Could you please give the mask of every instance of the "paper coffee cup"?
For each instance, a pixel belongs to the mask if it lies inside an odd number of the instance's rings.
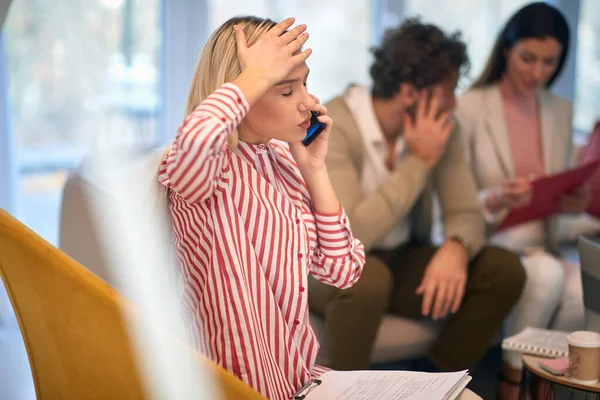
[[[567,339],[569,348],[570,376],[573,381],[577,383],[589,385],[598,383],[600,375],[600,334],[595,332],[587,331],[576,331],[568,335]]]

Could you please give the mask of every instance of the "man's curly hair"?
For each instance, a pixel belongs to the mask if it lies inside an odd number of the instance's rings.
[[[434,85],[443,81],[449,77],[452,72],[458,71],[460,75],[467,73],[470,66],[467,54],[466,46],[461,37],[461,33],[457,31],[448,36],[435,25],[421,23],[419,18],[406,19],[398,28],[387,30],[380,46],[372,49],[375,59],[370,69],[370,74],[373,80],[372,95],[379,98],[391,98],[399,89],[401,83],[409,83],[420,89]]]

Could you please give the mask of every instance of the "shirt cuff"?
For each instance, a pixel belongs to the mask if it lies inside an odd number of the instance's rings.
[[[490,193],[491,189],[486,189],[488,190],[483,190],[479,192],[479,200],[482,212],[482,213],[487,224],[495,224],[501,221],[507,216],[509,212],[508,208],[504,207],[499,209],[495,211],[490,210],[486,205],[486,199]]]
[[[325,255],[334,257],[345,256],[353,249],[354,243],[353,237],[351,233],[349,221],[343,208],[340,206],[340,212],[333,214],[325,214],[314,211],[318,238],[320,246],[321,252]]]
[[[313,210],[314,212],[315,218],[322,219],[322,220],[327,222],[331,222],[339,220],[339,218],[344,211],[340,203],[338,211],[334,213],[324,213]]]

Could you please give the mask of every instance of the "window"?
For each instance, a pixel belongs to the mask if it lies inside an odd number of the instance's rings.
[[[446,32],[452,32],[456,30],[460,30],[468,47],[468,52],[471,63],[471,68],[468,78],[469,82],[480,74],[492,47],[496,36],[503,25],[513,13],[526,4],[530,2],[529,0],[455,0],[451,1],[439,0],[405,0],[404,16],[408,17],[420,15],[424,22],[429,22],[438,26]],[[464,84],[461,89],[466,89]]]
[[[18,218],[52,244],[58,244],[58,223],[62,189],[69,173],[89,151],[104,148],[116,143],[156,145],[164,137],[170,138],[176,132],[160,132],[159,116],[163,110],[161,83],[164,30],[161,11],[165,7],[178,7],[196,14],[207,8],[209,25],[203,28],[207,35],[229,17],[242,14],[266,15],[278,20],[290,15],[309,24],[312,39],[309,43],[314,51],[309,63],[312,72],[309,81],[311,91],[325,101],[340,93],[349,82],[368,83],[369,48],[371,44],[372,14],[371,3],[359,0],[320,2],[316,0],[286,2],[274,0],[202,0],[199,4],[189,0],[169,5],[170,0],[91,0],[87,2],[31,0],[13,0],[4,28],[6,61],[8,70],[11,137],[16,145],[16,168],[18,172],[19,194]],[[196,57],[203,43],[187,38],[172,39],[185,46],[179,50]],[[197,15],[181,22],[186,25],[205,15]],[[170,35],[187,35],[186,30],[177,28]],[[180,86],[176,95],[178,101],[182,90]]]
[[[591,131],[596,120],[600,119],[600,3],[596,0],[581,0],[580,9],[580,18],[577,35],[576,72],[576,78],[574,108],[574,128],[587,134]]]
[[[116,143],[134,143],[155,144],[158,137],[158,117],[161,107],[159,91],[161,31],[160,18],[160,0],[89,0],[84,2],[32,0],[13,0],[5,25],[6,55],[8,60],[10,117],[17,150],[17,161],[20,181],[22,218],[27,225],[53,244],[58,244],[58,216],[62,189],[68,173],[90,150]]]
[[[342,92],[350,82],[368,84],[369,80],[368,68],[372,59],[369,50],[372,43],[371,33],[372,29],[373,2],[360,0],[338,0],[330,1],[308,0],[254,0],[250,1],[234,0],[210,0],[209,6],[210,14],[210,33],[230,17],[249,14],[269,17],[277,21],[291,16],[295,17],[298,23],[307,23],[310,36],[307,46],[312,48],[313,52],[307,63],[311,71],[308,81],[309,90],[320,98],[322,102],[329,100]]]

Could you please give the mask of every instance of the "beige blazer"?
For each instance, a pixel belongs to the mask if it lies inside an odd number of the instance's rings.
[[[445,237],[458,236],[469,243],[472,255],[478,252],[485,240],[485,223],[479,207],[476,187],[471,173],[464,159],[464,151],[460,141],[460,137],[456,131],[451,134],[446,151],[436,166],[430,168],[416,156],[411,154],[402,159],[385,183],[373,195],[365,196],[361,189],[360,178],[362,174],[364,151],[361,133],[353,116],[346,103],[344,94],[326,104],[329,114],[334,121],[326,162],[333,185],[339,199],[349,217],[354,235],[362,241],[366,250],[370,249],[391,227],[403,218],[410,217],[412,239],[421,244],[429,244],[431,236],[433,193],[437,192],[442,210]]]
[[[460,128],[466,152],[466,159],[472,170],[478,190],[483,191],[500,185],[514,177],[514,168],[500,90],[496,84],[482,89],[472,89],[460,97],[455,115]],[[572,149],[572,104],[546,90],[541,90],[539,94],[541,117],[542,145],[544,168],[547,174],[557,173],[568,167]],[[558,250],[555,240],[556,221],[546,221],[546,248],[556,254]]]

